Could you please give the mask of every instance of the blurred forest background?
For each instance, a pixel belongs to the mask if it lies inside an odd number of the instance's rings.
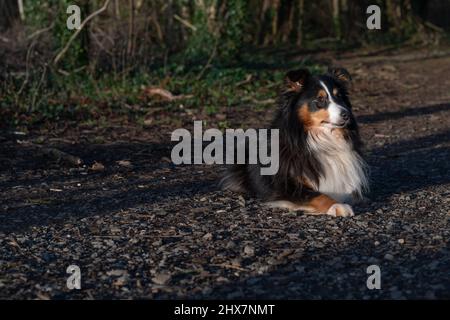
[[[273,97],[273,84],[280,80],[289,65],[292,56],[329,50],[340,51],[362,48],[386,48],[410,46],[436,46],[447,42],[450,25],[450,1],[438,0],[317,0],[167,0],[78,0],[1,0],[0,5],[0,115],[2,128],[42,123],[42,121],[68,119],[76,121],[107,120],[112,114],[145,119],[142,115],[148,114],[148,108],[141,109],[143,104],[152,107],[177,108],[182,100],[184,107],[201,107],[212,114],[217,105],[234,106],[246,101],[264,101]],[[366,26],[367,6],[377,4],[382,9],[381,30],[368,30]],[[67,6],[77,4],[81,9],[82,29],[69,31],[65,24],[68,17]],[[302,58],[301,63],[320,71],[322,66],[311,59]]]

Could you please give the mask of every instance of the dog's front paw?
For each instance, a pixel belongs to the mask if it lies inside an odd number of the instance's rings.
[[[330,207],[327,212],[327,214],[336,217],[349,217],[354,216],[354,213],[350,205],[345,204],[341,203],[336,203]]]

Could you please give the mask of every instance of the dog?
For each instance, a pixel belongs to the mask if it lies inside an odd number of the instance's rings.
[[[252,194],[266,200],[271,207],[286,208],[290,210],[299,210],[309,214],[322,214],[346,217],[355,215],[351,205],[362,199],[368,188],[368,167],[361,154],[361,141],[348,93],[352,85],[352,78],[345,68],[329,68],[325,74],[315,77],[306,69],[291,70],[287,73],[279,99],[278,106],[271,128],[279,130],[279,170],[275,175],[265,176],[260,174],[260,165],[238,164],[230,167],[221,183],[224,189]]]

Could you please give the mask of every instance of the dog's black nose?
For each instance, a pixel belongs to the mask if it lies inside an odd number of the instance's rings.
[[[341,118],[346,121],[349,120],[349,116],[350,117],[348,112],[346,111],[341,111]]]

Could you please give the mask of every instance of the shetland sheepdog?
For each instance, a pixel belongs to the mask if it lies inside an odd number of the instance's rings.
[[[361,142],[357,124],[353,114],[348,92],[353,82],[349,73],[345,68],[329,68],[327,73],[319,76],[314,76],[306,69],[293,70],[287,73],[279,99],[277,111],[271,126],[272,129],[279,129],[279,170],[275,175],[265,176],[260,174],[260,165],[239,164],[229,167],[226,175],[222,180],[223,188],[238,192],[250,193],[265,200],[271,206],[303,211],[310,214],[323,214],[346,217],[355,215],[351,205],[363,198],[363,194],[368,190],[367,166],[360,152]]]

